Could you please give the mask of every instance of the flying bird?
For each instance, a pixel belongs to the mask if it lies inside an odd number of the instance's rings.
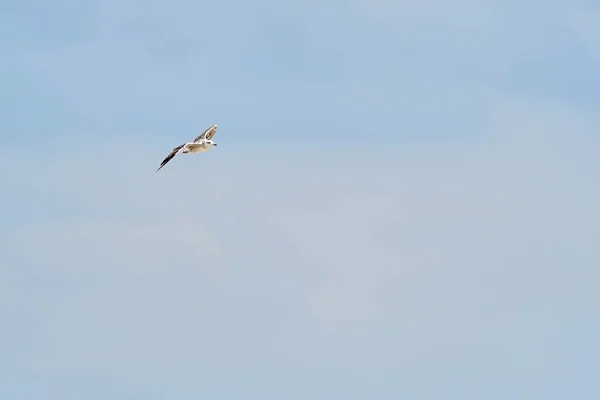
[[[179,145],[172,150],[162,162],[160,166],[156,171],[157,172],[162,168],[172,159],[178,154],[197,153],[203,152],[208,150],[214,146],[218,145],[211,140],[217,131],[218,127],[217,125],[213,125],[210,127],[201,134],[195,138],[192,142],[187,142],[183,144]]]

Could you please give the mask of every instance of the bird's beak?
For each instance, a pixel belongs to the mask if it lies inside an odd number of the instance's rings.
[[[214,146],[217,146],[216,142],[215,144],[214,142]]]

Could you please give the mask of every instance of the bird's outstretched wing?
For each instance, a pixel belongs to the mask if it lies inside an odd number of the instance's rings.
[[[178,152],[185,144],[183,144],[174,148],[167,156],[162,162],[160,166],[156,171],[157,172],[162,168],[172,159],[173,159]]]
[[[218,129],[218,125],[213,125],[210,127],[201,134],[194,139],[194,142],[197,142],[203,139],[210,140],[211,140],[213,136],[214,136]]]

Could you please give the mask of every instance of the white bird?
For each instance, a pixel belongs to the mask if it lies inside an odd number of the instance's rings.
[[[172,159],[178,154],[197,153],[203,152],[208,150],[214,146],[218,145],[211,140],[217,131],[218,127],[217,125],[213,125],[210,127],[201,134],[195,138],[192,142],[187,142],[178,146],[173,149],[170,153],[162,162],[160,166],[156,171],[157,172],[162,168]]]

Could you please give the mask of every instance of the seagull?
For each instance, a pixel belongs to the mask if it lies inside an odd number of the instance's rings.
[[[187,142],[176,147],[172,150],[162,162],[160,166],[156,171],[157,172],[162,168],[172,159],[178,154],[197,153],[203,152],[208,150],[214,146],[218,145],[211,140],[217,131],[218,127],[217,125],[213,125],[210,127],[201,134],[195,138],[192,142]]]

